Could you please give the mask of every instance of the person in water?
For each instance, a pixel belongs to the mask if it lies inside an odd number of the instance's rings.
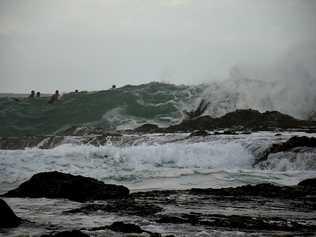
[[[35,92],[36,91],[32,90],[30,96],[29,94],[29,98],[34,98],[35,94]]]
[[[40,91],[39,93],[38,91],[36,94],[36,98],[37,96],[39,98],[41,95]]]
[[[59,100],[59,95],[60,97],[59,92],[57,89],[55,92],[55,94],[53,94],[48,102],[49,103],[51,104]]]

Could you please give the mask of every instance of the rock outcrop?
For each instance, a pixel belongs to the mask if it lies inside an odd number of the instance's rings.
[[[290,152],[288,151],[295,152],[299,152],[300,150],[294,148],[307,147],[316,148],[316,139],[315,137],[311,137],[301,136],[303,137],[298,136],[294,136],[289,139],[285,142],[273,144],[270,148],[265,151],[261,157],[257,158],[254,164],[254,166],[255,166],[267,160],[270,154],[281,152]]]
[[[292,117],[288,115],[281,113],[277,111],[269,111],[262,113],[256,110],[249,109],[237,110],[233,112],[228,113],[221,117],[215,118],[207,115],[184,120],[178,124],[170,126],[166,128],[160,128],[156,125],[150,124],[145,124],[137,128],[133,131],[140,132],[192,132],[198,130],[205,130],[228,129],[235,129],[241,131],[261,131],[265,130],[286,129],[316,129],[316,121],[309,121],[299,120]]]
[[[247,185],[235,187],[216,189],[211,188],[207,189],[200,189],[194,188],[189,191],[193,194],[203,194],[219,196],[229,196],[236,197],[245,196],[275,198],[295,199],[298,198],[305,198],[308,196],[316,194],[316,188],[313,186],[316,180],[312,179],[311,181],[306,180],[301,182],[299,185],[291,186],[279,186],[267,183],[265,183],[254,185]]]
[[[15,214],[13,211],[4,200],[0,199],[0,228],[8,228],[17,227],[20,223],[21,225],[21,219],[15,215]]]
[[[29,180],[23,183],[16,189],[7,192],[4,196],[9,197],[25,197],[38,198],[42,197],[51,198],[63,198],[75,201],[82,202],[93,200],[119,199],[128,197],[129,191],[126,187],[118,185],[109,184],[105,184],[102,182],[92,178],[80,176],[76,176],[55,171],[56,172],[45,172],[36,174]]]
[[[316,127],[316,122],[308,121],[298,120],[288,115],[281,113],[277,111],[269,111],[262,113],[255,110],[250,109],[246,110],[237,110],[233,112],[228,113],[221,117],[217,118],[213,118],[209,116],[202,116],[194,119],[182,121],[180,124],[174,125],[165,129],[169,132],[180,131],[185,131],[187,132],[197,130],[206,130],[223,129],[227,128],[231,129],[248,130],[254,130],[258,131],[263,130],[286,129],[294,128],[298,129],[303,128]]]

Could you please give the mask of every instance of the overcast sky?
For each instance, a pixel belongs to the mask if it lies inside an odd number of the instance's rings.
[[[96,90],[107,89],[113,84],[120,86],[127,84],[137,84],[152,81],[160,81],[189,84],[227,78],[232,67],[236,65],[270,65],[284,57],[294,49],[307,48],[316,42],[316,1],[312,0],[0,0],[0,92],[27,92],[32,89],[50,93],[56,89],[61,91],[82,90]]]

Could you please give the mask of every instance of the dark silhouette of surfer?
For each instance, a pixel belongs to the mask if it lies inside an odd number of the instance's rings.
[[[36,91],[32,90],[30,96],[29,94],[29,98],[34,98],[35,94],[35,92]]]
[[[37,96],[39,98],[41,95],[40,91],[39,93],[38,91],[36,94],[36,98]]]
[[[60,97],[59,92],[57,89],[55,92],[55,94],[53,94],[48,102],[50,104],[51,104],[59,100],[59,95]]]

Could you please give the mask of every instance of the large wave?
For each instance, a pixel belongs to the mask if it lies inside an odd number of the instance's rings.
[[[33,135],[52,134],[72,126],[94,126],[115,129],[121,129],[134,128],[144,123],[155,123],[165,126],[176,123],[181,120],[183,116],[182,111],[194,109],[202,99],[206,99],[210,104],[206,113],[214,117],[239,109],[256,109],[262,112],[268,110],[277,110],[300,119],[316,119],[315,109],[316,105],[316,79],[306,72],[303,67],[298,67],[291,73],[291,77],[285,77],[279,76],[279,79],[268,81],[250,79],[236,68],[232,71],[230,79],[196,86],[180,86],[164,83],[154,82],[136,86],[127,86],[112,90],[93,92],[69,93],[64,95],[60,102],[52,105],[47,104],[47,98],[27,99],[0,98],[0,136]]]

